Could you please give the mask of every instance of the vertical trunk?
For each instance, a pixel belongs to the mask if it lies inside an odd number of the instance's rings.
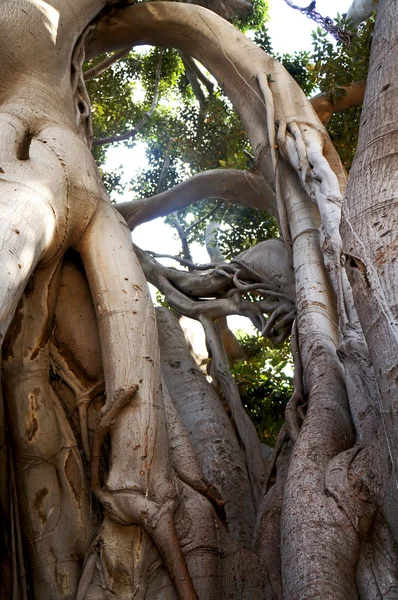
[[[398,63],[397,59],[398,33],[396,25],[398,17],[398,4],[393,0],[380,0],[373,39],[370,67],[362,113],[358,147],[350,175],[346,201],[346,218],[342,231],[347,257],[347,269],[353,288],[356,306],[374,368],[382,404],[381,414],[384,420],[387,438],[396,481],[398,477],[398,329],[396,320],[398,316],[398,272],[396,261],[398,245],[397,222],[398,218],[397,201],[398,172],[396,168],[397,156],[398,133],[394,125],[398,119]]]
[[[188,352],[184,336],[177,319],[167,308],[157,309],[157,317],[163,376],[179,415],[184,424],[197,457],[206,478],[218,488],[225,501],[225,508],[227,520],[231,534],[247,548],[251,545],[255,517],[248,476],[242,452],[231,424],[223,406],[215,391],[207,381]]]

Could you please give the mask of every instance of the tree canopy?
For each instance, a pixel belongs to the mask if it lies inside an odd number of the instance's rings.
[[[120,186],[120,172],[102,171],[104,183],[111,193],[118,192],[125,200],[146,198],[170,188],[200,172],[212,169],[251,169],[256,165],[250,153],[250,144],[239,117],[218,83],[203,66],[175,49],[143,48],[129,51],[110,67],[88,82],[93,111],[94,155],[102,166],[109,143],[124,143],[127,149],[139,144],[146,155],[148,167],[138,171],[128,185]],[[327,129],[345,167],[349,171],[356,149],[364,85],[367,74],[374,19],[362,23],[348,43],[345,38],[333,40],[325,29],[315,22],[312,37],[312,51],[280,55],[273,53],[271,37],[268,26],[268,5],[260,0],[242,17],[231,15],[232,22],[264,50],[280,61],[308,97],[316,95]],[[181,253],[195,241],[204,244],[206,227],[210,219],[219,221],[217,243],[223,256],[229,260],[241,252],[269,238],[279,236],[278,225],[269,213],[214,198],[208,198],[175,211],[164,219],[176,229],[176,234],[183,244]],[[259,429],[260,437],[273,445],[282,422],[284,410],[292,392],[292,379],[281,370],[290,360],[285,347],[273,349],[261,342],[246,336],[247,361],[235,363],[233,373],[237,380],[242,400]],[[84,67],[88,72],[110,58],[111,54],[98,56]],[[333,27],[350,30],[346,20],[339,15],[334,20]],[[351,106],[352,84],[357,95]],[[142,121],[144,127],[133,130]],[[127,138],[118,142],[118,135]]]

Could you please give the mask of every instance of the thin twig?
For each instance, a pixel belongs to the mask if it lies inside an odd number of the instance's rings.
[[[124,57],[128,55],[130,51],[130,47],[128,48],[122,49],[115,52],[109,57],[105,59],[97,65],[89,69],[83,73],[84,81],[88,81],[97,77],[107,70],[111,66],[119,60]]]
[[[169,155],[166,155],[162,166],[157,187],[157,194],[161,193],[164,190],[168,171],[170,166],[170,159]]]
[[[159,95],[159,87],[163,54],[160,53],[157,64],[155,75],[155,84],[154,93],[150,109],[145,113],[141,119],[133,129],[122,134],[118,134],[110,137],[97,139],[93,141],[93,146],[104,145],[118,142],[130,139],[140,132],[141,130],[147,123],[156,109]]]
[[[147,250],[146,252],[154,258],[168,258],[173,259],[185,266],[190,267],[196,270],[210,270],[215,268],[219,266],[219,263],[210,263],[199,265],[197,265],[190,260],[186,259],[173,255],[166,254],[162,254]]]
[[[170,216],[169,218],[173,227],[177,230],[182,246],[183,258],[193,264],[192,258],[189,247],[185,230],[178,221],[176,217]],[[194,270],[193,269],[192,265],[187,265],[190,271]]]
[[[189,234],[192,230],[198,226],[204,221],[210,218],[218,209],[222,203],[221,201],[218,201],[215,207],[202,217],[199,219],[193,222],[186,230],[186,234]]]

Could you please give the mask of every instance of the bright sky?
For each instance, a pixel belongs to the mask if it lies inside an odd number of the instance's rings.
[[[290,8],[284,0],[269,0],[270,12],[269,32],[271,36],[273,48],[277,53],[292,53],[296,50],[311,50],[311,32],[316,29],[317,24],[298,11]],[[328,16],[332,18],[336,17],[337,13],[342,14],[347,12],[353,0],[316,0],[316,9],[323,17]],[[304,7],[310,5],[310,0],[294,0],[293,3]]]
[[[292,53],[296,50],[311,50],[311,31],[317,28],[317,24],[298,11],[292,9],[282,0],[269,0],[270,6],[270,20],[268,25],[274,51],[281,53]],[[181,248],[180,243],[176,238],[174,229],[164,224],[161,218],[139,227],[133,233],[133,241],[142,248],[147,250],[174,255],[178,254]],[[133,150],[127,150],[122,143],[109,149],[107,156],[107,168],[114,169],[123,166],[125,183],[129,182],[133,177],[137,169],[144,167],[147,163],[144,145],[138,144]],[[351,0],[316,0],[316,10],[323,16],[335,17],[339,13],[345,13],[351,4]],[[191,249],[195,261],[199,263],[207,263],[209,259],[205,249],[196,244]],[[229,326],[235,328],[244,328],[249,321],[242,317],[234,317]],[[309,0],[294,0],[301,6],[309,5]],[[127,191],[126,197],[116,201],[127,201],[131,199]]]

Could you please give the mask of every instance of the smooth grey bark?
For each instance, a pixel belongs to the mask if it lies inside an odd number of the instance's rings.
[[[255,516],[253,500],[245,460],[226,412],[214,389],[205,379],[202,372],[197,366],[188,351],[183,333],[176,317],[167,309],[159,307],[156,311],[162,360],[162,372],[167,386],[179,414],[186,428],[196,455],[207,479],[217,486],[225,500],[225,508],[231,534],[246,547],[250,547],[253,533]]]
[[[117,209],[126,220],[131,229],[144,222],[165,215],[203,199],[210,198],[220,198],[233,203],[241,204],[267,212],[277,217],[274,192],[264,184],[264,180],[258,170],[242,171],[230,169],[218,169],[200,173],[170,189],[150,198],[118,204]]]

